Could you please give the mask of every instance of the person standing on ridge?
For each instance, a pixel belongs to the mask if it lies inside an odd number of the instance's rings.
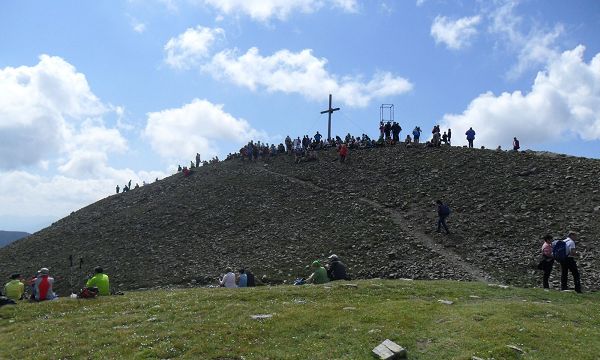
[[[448,129],[447,133],[448,137],[448,144],[451,145],[451,129]]]
[[[120,190],[120,188],[118,184],[116,187],[116,194],[119,194]]]
[[[443,227],[446,232],[446,234],[450,234],[450,232],[446,224],[446,220],[449,215],[450,215],[451,211],[448,205],[447,204],[443,204],[441,200],[436,200],[436,203],[438,215],[437,232],[440,233],[442,225]]]
[[[196,167],[200,167],[199,166],[201,159],[199,152],[198,154],[197,152],[195,160],[196,162]]]
[[[419,142],[421,131],[420,127],[418,126],[416,126],[412,133],[413,135],[414,142],[418,144]]]
[[[467,137],[469,148],[473,148],[473,142],[475,138],[476,133],[475,132],[472,128],[473,127],[470,127],[465,134]]]
[[[520,148],[520,144],[518,139],[515,137],[514,136],[513,143],[513,150],[516,152],[518,152]]]

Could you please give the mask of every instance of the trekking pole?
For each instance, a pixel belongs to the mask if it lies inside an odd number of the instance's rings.
[[[74,292],[73,273],[73,256],[71,253],[69,256],[69,283],[71,291],[71,294],[75,293]]]

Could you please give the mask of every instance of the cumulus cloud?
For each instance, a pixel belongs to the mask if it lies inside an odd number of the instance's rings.
[[[285,20],[292,12],[311,13],[317,11],[327,4],[334,8],[339,8],[346,12],[358,12],[358,6],[357,0],[196,0],[196,1],[214,8],[226,15],[237,14],[243,14],[248,16],[255,20],[262,21],[266,21],[272,18],[276,18],[280,20]]]
[[[84,75],[77,72],[74,67],[59,57],[41,55],[38,64],[33,66],[9,67],[0,70],[0,132],[0,168],[9,169],[35,164],[61,152],[64,148],[65,140],[69,137],[73,127],[85,119],[99,116],[106,112],[107,108],[91,91]]]
[[[244,119],[236,118],[223,110],[223,105],[215,104],[203,99],[194,99],[192,102],[181,107],[148,113],[147,124],[143,134],[149,140],[152,147],[163,159],[180,163],[184,160],[193,158],[198,151],[202,154],[204,160],[220,153],[216,141],[225,140],[238,145],[244,144],[250,140],[263,140],[267,138],[266,133],[255,129]]]
[[[329,73],[325,68],[327,59],[315,57],[310,49],[294,52],[287,50],[281,50],[269,56],[262,56],[257,48],[253,47],[239,57],[236,50],[227,50],[217,53],[209,64],[204,65],[203,69],[212,74],[215,78],[229,81],[237,85],[256,90],[261,87],[270,92],[297,93],[314,100],[321,100],[330,93],[335,93],[338,100],[352,107],[366,107],[372,99],[401,94],[410,91],[413,86],[407,79],[394,75],[388,72],[379,72],[366,82],[358,76],[349,76],[339,77]]]
[[[211,28],[200,26],[193,28],[189,28],[183,33],[175,37],[170,39],[164,47],[166,54],[165,62],[170,66],[177,69],[188,69],[193,66],[198,64],[199,61],[210,55],[210,51],[211,47],[215,42],[224,37],[224,30],[220,28]]]
[[[455,20],[450,19],[444,16],[438,16],[435,18],[430,31],[431,36],[435,39],[436,43],[443,43],[450,49],[457,50],[467,46],[472,38],[478,33],[476,27],[480,22],[482,18],[479,15],[471,17],[465,17]]]
[[[477,133],[476,143],[487,147],[506,146],[510,144],[514,136],[520,138],[523,144],[532,144],[556,140],[566,136],[574,135],[586,140],[600,140],[600,54],[596,54],[589,64],[584,61],[583,56],[585,48],[581,45],[572,50],[564,52],[550,62],[546,70],[538,73],[530,91],[524,94],[520,91],[506,92],[497,96],[489,92],[481,95],[472,101],[462,114],[446,114],[443,119],[443,126],[451,128],[458,138],[471,126]]]
[[[544,29],[535,24],[526,32],[521,30],[523,21],[522,17],[516,14],[514,10],[518,5],[520,1],[510,0],[505,2],[493,11],[490,16],[491,22],[489,29],[489,33],[500,35],[506,42],[508,49],[517,53],[518,59],[516,64],[508,71],[508,78],[515,78],[521,75],[525,71],[548,63],[548,61],[560,55],[556,42],[564,32],[564,27],[561,23],[554,25],[553,29]]]

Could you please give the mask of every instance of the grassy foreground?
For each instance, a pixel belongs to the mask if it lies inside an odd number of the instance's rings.
[[[600,357],[600,293],[577,294],[537,289],[498,288],[479,283],[440,281],[365,280],[354,282],[356,289],[339,282],[316,286],[285,286],[244,289],[184,289],[129,292],[125,295],[86,300],[65,299],[37,304],[26,303],[0,308],[0,359],[80,359],[158,358],[221,359],[371,359],[371,349],[387,338],[406,348],[410,359],[470,359],[474,356],[486,359],[596,359]],[[255,320],[250,317],[256,314],[273,314],[271,319]],[[453,305],[443,304],[437,300],[451,300]],[[524,352],[512,349],[507,345],[517,346]]]

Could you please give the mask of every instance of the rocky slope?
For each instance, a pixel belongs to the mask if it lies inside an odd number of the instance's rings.
[[[60,278],[58,289],[64,293],[71,284],[80,287],[86,275],[98,264],[103,266],[120,289],[157,286],[213,283],[226,266],[247,267],[271,281],[278,282],[308,275],[310,262],[336,252],[348,266],[353,277],[400,277],[426,279],[446,278],[463,280],[482,279],[527,286],[538,285],[540,274],[534,270],[543,234],[549,232],[558,237],[571,229],[579,232],[580,266],[584,288],[597,290],[600,266],[598,248],[600,229],[600,161],[580,158],[457,148],[428,149],[397,147],[352,151],[346,164],[335,161],[335,150],[320,151],[318,162],[294,164],[290,157],[282,156],[263,162],[228,161],[202,167],[187,179],[178,174],[128,193],[111,196],[78,211],[33,235],[0,249],[0,275],[5,277],[11,272],[32,273],[44,265]],[[437,197],[449,203],[453,211],[448,223],[453,233],[450,237],[435,233],[435,213],[432,203]],[[68,255],[74,256],[74,266],[70,266]],[[554,283],[560,273],[555,269]]]

